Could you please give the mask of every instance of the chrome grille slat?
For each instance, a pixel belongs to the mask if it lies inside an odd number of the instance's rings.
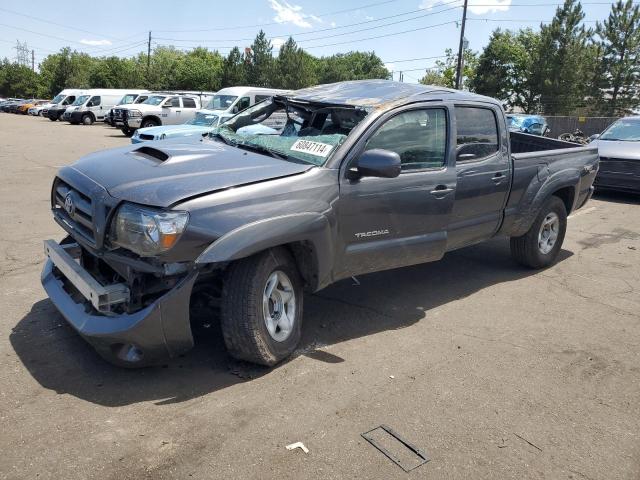
[[[54,188],[55,195],[53,199],[54,203],[53,207],[62,217],[67,224],[74,228],[85,237],[95,241],[95,231],[93,217],[93,206],[90,197],[66,183],[62,180],[58,178]],[[70,193],[72,197],[75,209],[73,216],[68,213],[65,207],[65,200]]]

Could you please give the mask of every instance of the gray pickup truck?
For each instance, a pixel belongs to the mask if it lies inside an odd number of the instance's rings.
[[[350,276],[438,260],[447,252],[500,236],[511,236],[511,254],[518,263],[540,269],[554,263],[564,239],[568,214],[584,205],[590,197],[599,162],[597,149],[509,131],[500,103],[490,98],[442,88],[374,80],[323,85],[268,99],[239,114],[205,138],[189,142],[165,141],[149,146],[134,145],[91,154],[57,172],[51,194],[52,215],[68,235],[60,242],[45,240],[47,260],[41,279],[46,292],[64,317],[105,359],[122,366],[145,366],[188,351],[194,344],[191,321],[208,315],[220,323],[226,346],[233,357],[271,366],[293,353],[301,336],[304,291],[313,292]]]

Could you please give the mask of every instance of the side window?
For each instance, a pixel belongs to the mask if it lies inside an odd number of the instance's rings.
[[[234,108],[235,111],[239,112],[249,107],[250,105],[250,98],[248,97],[242,97],[238,102]]]
[[[446,149],[447,123],[445,110],[440,108],[414,110],[401,113],[391,118],[382,125],[368,141],[365,150],[382,149],[393,151],[400,155],[402,171],[416,170],[430,168],[439,168],[445,165]]]
[[[491,109],[476,107],[455,107],[457,131],[456,145],[457,143],[457,162],[474,161],[485,158],[499,151],[499,138],[496,118],[494,113]]]
[[[95,96],[90,99],[89,106],[94,106],[92,107],[99,106],[101,103],[101,97],[99,96]]]
[[[75,101],[75,96],[68,96],[62,103],[62,105],[69,105]]]
[[[147,101],[148,96],[145,95],[141,95],[136,99],[134,103],[137,104],[144,102],[146,99]]]
[[[166,106],[173,107],[180,107],[180,101],[179,97],[172,97],[166,101],[165,104]]]
[[[194,99],[193,98],[183,97],[183,104],[184,108],[196,108],[196,103]]]

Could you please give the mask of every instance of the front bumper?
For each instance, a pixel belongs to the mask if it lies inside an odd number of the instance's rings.
[[[635,160],[625,161],[622,160],[618,161],[609,161],[601,162],[601,167],[596,177],[594,185],[599,189],[608,190],[612,190],[635,193],[640,193],[640,161]]]
[[[174,357],[191,349],[194,343],[189,320],[189,308],[191,292],[198,275],[195,270],[188,273],[170,290],[144,308],[133,313],[102,315],[94,307],[99,300],[89,298],[92,293],[98,295],[102,286],[62,247],[51,249],[56,253],[48,255],[41,277],[42,285],[51,300],[70,325],[106,360],[119,366],[134,367],[153,365],[169,357]],[[52,241],[47,241],[44,248],[52,248]],[[88,301],[77,301],[80,293]],[[76,292],[70,293],[74,287]]]
[[[80,112],[74,111],[69,116],[69,121],[72,123],[79,123],[82,121],[82,117],[84,112]],[[65,114],[65,120],[67,119]]]
[[[126,126],[131,129],[135,129],[139,128],[142,122],[142,118],[140,117],[127,117],[125,121]]]

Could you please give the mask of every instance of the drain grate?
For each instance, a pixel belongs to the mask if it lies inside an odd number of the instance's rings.
[[[408,472],[424,464],[430,460],[424,452],[409,442],[405,440],[396,432],[386,425],[380,425],[380,426],[361,434],[361,436],[406,472]]]

